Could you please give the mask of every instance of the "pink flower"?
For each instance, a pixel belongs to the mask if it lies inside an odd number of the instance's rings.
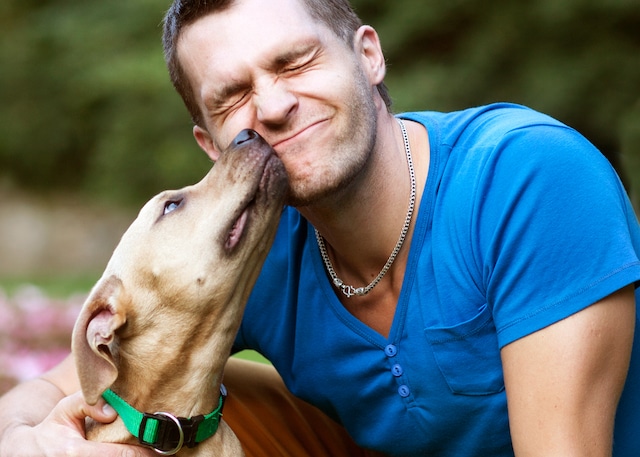
[[[46,297],[40,289],[29,285],[16,292],[11,298],[0,288],[0,396],[14,384],[38,376],[57,364],[69,353],[72,328],[84,301],[85,295],[76,295],[64,300],[54,300]]]

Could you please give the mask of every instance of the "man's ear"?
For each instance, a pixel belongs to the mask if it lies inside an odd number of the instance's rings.
[[[85,400],[90,404],[95,404],[104,391],[110,387],[118,376],[118,348],[119,340],[115,332],[126,323],[126,307],[122,282],[115,275],[100,280],[94,288],[84,304],[73,330],[72,339],[72,349],[81,386]]]
[[[193,134],[198,144],[203,151],[215,162],[219,159],[220,153],[208,131],[197,125],[193,126]]]
[[[356,53],[360,58],[366,75],[367,75],[372,86],[376,86],[383,82],[386,72],[386,64],[380,41],[377,32],[373,28],[367,25],[362,25],[356,32],[354,39],[354,49]]]

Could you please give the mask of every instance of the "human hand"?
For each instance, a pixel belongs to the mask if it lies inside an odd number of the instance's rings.
[[[137,446],[86,441],[84,421],[87,416],[99,422],[106,423],[114,422],[118,414],[102,400],[94,406],[89,405],[85,402],[80,391],[61,400],[41,423],[33,427],[26,425],[15,425],[5,431],[0,447],[0,457],[54,457],[59,456],[140,457],[158,456],[153,450]]]

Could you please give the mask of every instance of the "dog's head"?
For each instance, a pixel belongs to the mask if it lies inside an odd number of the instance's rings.
[[[122,338],[162,325],[160,321],[177,323],[188,316],[205,316],[232,308],[241,313],[274,237],[288,187],[284,167],[270,146],[253,130],[244,130],[237,136],[210,171],[199,183],[176,191],[165,191],[151,199],[142,209],[117,246],[103,276],[93,289],[84,305],[73,332],[73,349],[84,396],[92,404],[117,379],[119,363],[119,348]]]

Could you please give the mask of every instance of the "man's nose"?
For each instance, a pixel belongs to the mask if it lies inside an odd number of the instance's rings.
[[[266,125],[277,125],[285,123],[296,108],[298,103],[298,99],[290,89],[285,81],[277,80],[263,80],[256,88],[256,92],[254,95],[254,102],[256,109],[258,121]]]

